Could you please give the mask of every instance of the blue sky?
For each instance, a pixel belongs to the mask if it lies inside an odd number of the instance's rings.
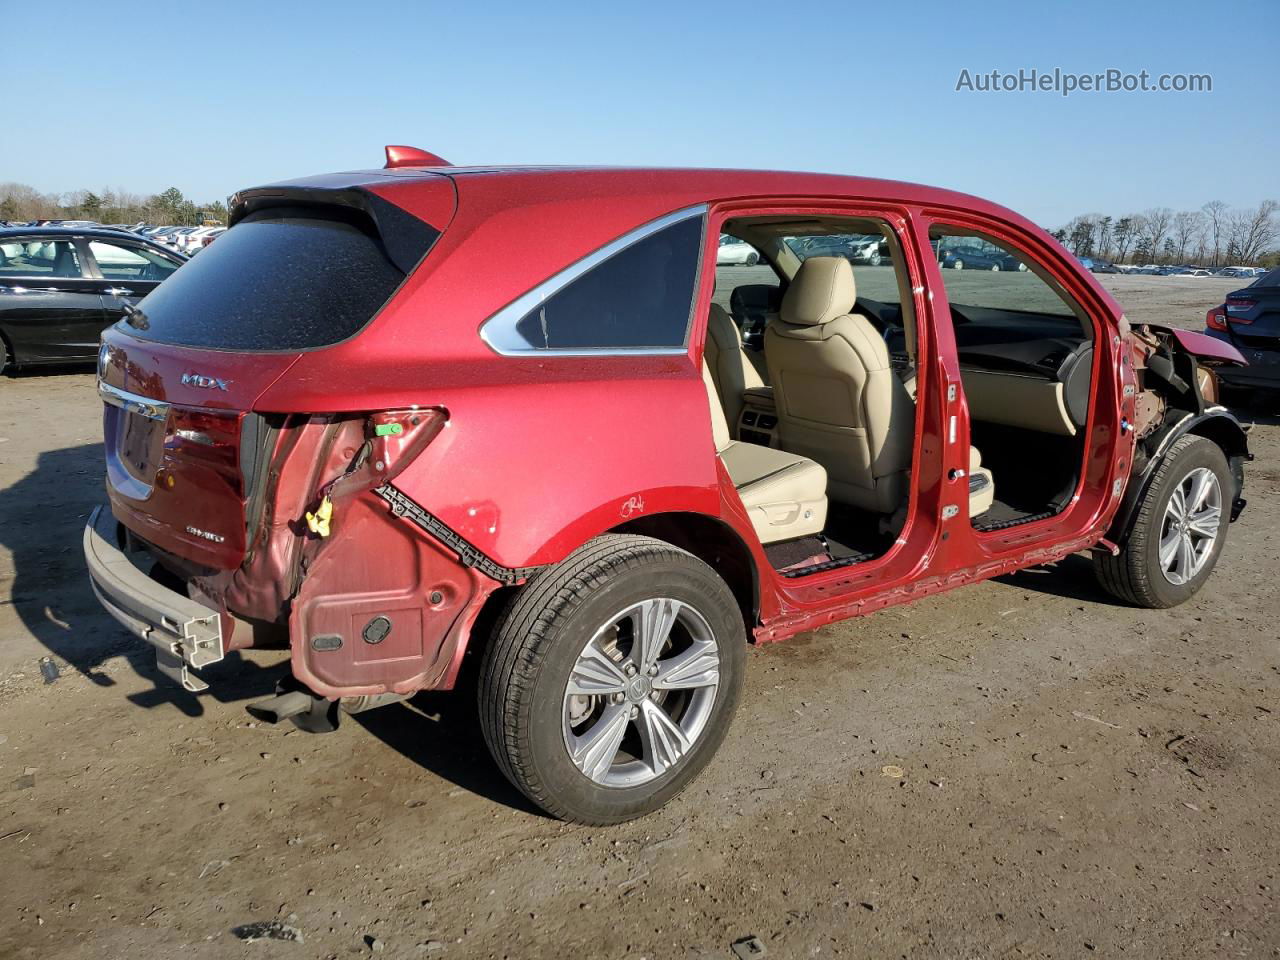
[[[1276,122],[1280,2],[1042,2],[750,3],[647,2],[638,4],[235,2],[122,6],[78,0],[54,5],[0,0],[5,72],[24,89],[22,109],[0,124],[0,181],[16,180],[49,192],[109,186],[150,194],[173,184],[198,201],[225,196],[237,188],[303,174],[381,165],[383,143],[408,143],[435,151],[455,163],[528,162],[763,167],[874,175],[953,187],[1004,203],[1051,227],[1080,212],[1126,213],[1154,206],[1194,208],[1213,198],[1241,206],[1280,196],[1280,127]],[[1106,70],[1212,74],[1213,93],[956,93],[959,73],[1054,68],[1080,73]]]

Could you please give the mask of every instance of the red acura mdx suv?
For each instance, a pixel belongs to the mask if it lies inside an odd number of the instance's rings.
[[[763,642],[1083,550],[1093,550],[1102,584],[1125,601],[1157,608],[1181,602],[1203,586],[1241,509],[1246,433],[1219,403],[1215,367],[1241,362],[1233,347],[1192,332],[1129,324],[1112,298],[1045,232],[1010,211],[970,196],[903,183],[828,175],[702,170],[455,167],[414,148],[388,147],[385,169],[307,178],[243,191],[231,198],[231,230],[106,331],[100,354],[108,500],[85,528],[84,547],[94,589],[112,615],[156,648],[160,668],[194,692],[206,685],[192,672],[246,646],[288,646],[293,677],[252,712],[323,731],[347,713],[455,686],[465,657],[476,663],[478,719],[497,764],[534,801],[559,818],[613,823],[657,809],[696,776],[725,736],[742,690],[746,642]],[[940,269],[938,250],[993,249],[984,269]],[[748,243],[756,255],[717,265],[720,243]]]

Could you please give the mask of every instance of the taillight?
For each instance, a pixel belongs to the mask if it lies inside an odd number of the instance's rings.
[[[1206,324],[1209,329],[1220,331],[1224,331],[1228,330],[1223,304],[1209,309],[1206,315]]]
[[[171,469],[178,464],[186,466],[201,465],[213,472],[239,497],[244,494],[240,465],[241,415],[237,413],[220,413],[172,408],[164,439],[165,455],[156,484],[172,488],[175,484]]]

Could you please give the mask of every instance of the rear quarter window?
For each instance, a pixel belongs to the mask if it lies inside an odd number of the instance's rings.
[[[380,310],[405,277],[389,259],[371,228],[298,210],[265,210],[246,217],[139,303],[146,327],[130,325],[130,335],[183,346],[242,351],[297,351],[335,344],[355,334]]]
[[[618,239],[540,284],[489,319],[482,328],[482,337],[501,354],[545,353],[674,352],[685,348],[698,276],[704,225],[701,207],[665,216]]]

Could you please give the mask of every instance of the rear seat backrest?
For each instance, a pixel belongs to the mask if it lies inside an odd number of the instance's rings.
[[[727,312],[714,302],[709,309],[705,358],[731,431],[735,433],[743,405],[744,390],[765,385],[763,380],[745,352],[739,329]]]

